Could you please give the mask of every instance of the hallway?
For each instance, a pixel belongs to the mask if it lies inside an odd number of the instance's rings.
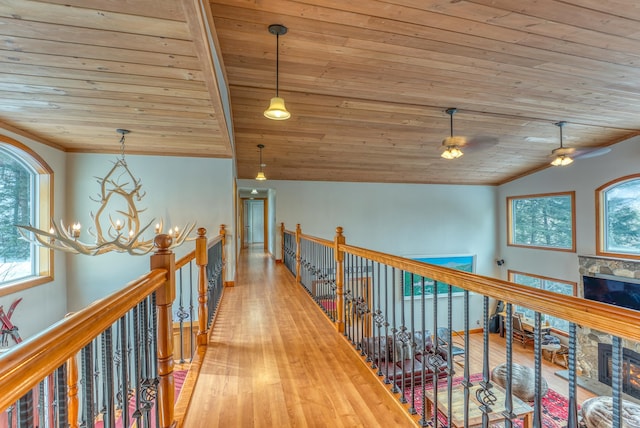
[[[412,426],[410,419],[390,395],[385,392],[346,341],[336,332],[334,327],[282,264],[276,264],[260,247],[252,246],[240,255],[236,285],[226,290],[185,422],[183,427],[381,427]]]

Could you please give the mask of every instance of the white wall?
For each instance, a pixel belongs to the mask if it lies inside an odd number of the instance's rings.
[[[66,300],[66,280],[65,255],[54,253],[54,281],[0,298],[0,305],[4,306],[5,310],[18,298],[23,298],[22,302],[18,305],[12,317],[12,321],[19,329],[19,333],[23,339],[27,338],[44,329],[63,318],[67,311]],[[54,216],[64,215],[65,182],[66,158],[64,152],[36,142],[16,134],[2,130],[3,134],[26,145],[43,159],[54,171],[54,187],[53,191],[54,199]],[[10,344],[14,343],[10,338]]]
[[[297,222],[301,224],[303,233],[327,239],[333,239],[336,226],[342,226],[348,244],[402,256],[429,255],[476,254],[476,273],[493,277],[497,273],[495,264],[496,245],[496,188],[491,186],[429,185],[409,184],[354,183],[278,181],[268,180],[265,184],[277,193],[276,210],[276,224],[284,223],[287,230],[294,230]],[[471,320],[474,328],[476,319],[481,319],[481,306],[478,302],[472,306]],[[238,187],[250,187],[254,180],[238,180]],[[461,316],[456,322],[456,329],[461,329]]]
[[[506,279],[507,269],[525,272],[579,283],[578,264],[577,255],[594,255],[596,250],[595,243],[595,189],[610,181],[623,176],[640,173],[640,137],[636,137],[612,146],[612,151],[606,155],[588,159],[579,159],[567,167],[552,167],[499,187],[497,204],[499,215],[499,254],[505,261],[501,278]],[[513,196],[566,191],[576,191],[576,235],[577,253],[521,248],[507,246],[506,209],[506,197]]]
[[[234,236],[232,159],[189,158],[127,155],[126,159],[132,173],[142,181],[142,188],[147,194],[137,205],[148,210],[141,214],[142,224],[162,218],[166,227],[177,225],[181,227],[194,220],[197,227],[206,227],[209,238],[217,235],[221,224],[226,224],[228,236],[227,280],[235,276],[235,252],[233,248]],[[109,253],[98,256],[69,255],[67,264],[68,284],[67,296],[69,310],[75,310],[120,288],[128,282],[149,271],[149,256],[133,257],[125,253]],[[99,193],[99,186],[94,177],[103,177],[111,168],[116,155],[84,154],[69,154],[67,159],[68,171],[68,185],[66,190],[71,196],[67,202],[67,221],[80,221],[84,229],[82,239],[91,242],[85,227],[91,224],[90,211],[94,212],[100,205],[88,198]],[[195,242],[188,242],[175,250],[177,259],[193,249]],[[149,238],[154,234],[151,228]]]

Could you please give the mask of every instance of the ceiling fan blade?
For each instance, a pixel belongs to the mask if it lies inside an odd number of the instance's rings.
[[[482,150],[490,148],[498,144],[499,140],[498,138],[494,136],[483,135],[480,135],[469,138],[465,147],[473,151]]]
[[[601,148],[581,149],[576,151],[573,157],[575,160],[582,159],[586,159],[601,156],[606,154],[611,151],[611,147],[599,147]]]

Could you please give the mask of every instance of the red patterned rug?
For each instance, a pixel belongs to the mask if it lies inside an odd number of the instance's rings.
[[[550,388],[547,393],[542,399],[542,428],[565,428],[567,425],[568,411],[568,399]],[[422,387],[417,385],[414,389],[415,399],[414,407],[419,415],[422,411]],[[470,375],[470,381],[476,383],[482,380],[482,373]],[[447,427],[447,420],[445,415],[439,414],[438,417],[440,426]],[[458,377],[453,380],[453,387],[460,385],[463,381],[463,377]],[[409,388],[405,390],[405,397],[409,402],[411,399],[411,390]],[[514,427],[522,428],[522,420],[514,420]],[[497,423],[490,425],[494,428],[503,427],[504,423]],[[430,383],[426,385],[426,389],[433,389]],[[529,405],[534,406],[532,401]],[[433,426],[431,422],[428,426]]]

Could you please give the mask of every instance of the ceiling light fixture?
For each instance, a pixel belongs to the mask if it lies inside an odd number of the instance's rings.
[[[254,195],[258,194],[258,193],[257,189],[252,189],[251,194]]]
[[[455,159],[460,157],[464,154],[460,147],[464,145],[466,141],[464,137],[456,136],[453,135],[453,117],[457,110],[456,108],[449,108],[445,111],[450,117],[450,136],[444,139],[442,143],[442,147],[444,147],[444,151],[442,152],[441,157],[448,160]]]
[[[259,171],[257,174],[255,179],[259,181],[264,181],[267,179],[263,171],[263,169],[266,165],[262,162],[262,150],[265,146],[262,144],[258,144],[257,146],[259,149],[260,162],[259,165]]]
[[[276,97],[271,98],[269,108],[264,111],[264,116],[273,120],[284,120],[289,119],[291,115],[286,108],[284,99],[279,97],[279,36],[283,35],[287,33],[287,27],[279,24],[273,24],[268,27],[268,31],[272,34],[276,35]]]
[[[89,245],[79,240],[82,228],[79,221],[67,226],[61,219],[58,224],[52,222],[50,230],[42,230],[30,225],[17,225],[19,231],[24,239],[40,246],[69,253],[89,255],[100,255],[111,251],[128,253],[132,255],[144,255],[154,250],[154,237],[145,241],[143,235],[153,224],[154,220],[143,226],[138,215],[146,209],[139,209],[136,204],[147,194],[142,189],[141,180],[133,175],[125,161],[125,136],[131,131],[124,129],[116,129],[117,133],[121,134],[120,143],[121,157],[116,159],[112,168],[103,178],[96,177],[101,189],[96,198],[89,198],[101,205],[96,212],[90,214],[94,224],[88,228],[88,233],[95,238],[95,243]],[[196,223],[187,224],[181,231],[178,227],[168,229],[167,234],[173,238],[170,248],[175,248],[183,243],[194,228]],[[155,235],[162,233],[163,225],[162,220],[154,225]]]
[[[552,152],[552,156],[555,156],[550,165],[557,166],[566,166],[572,163],[573,159],[569,155],[575,151],[575,148],[563,147],[563,128],[566,124],[565,120],[553,124],[559,127],[560,131],[560,147],[553,150]]]

